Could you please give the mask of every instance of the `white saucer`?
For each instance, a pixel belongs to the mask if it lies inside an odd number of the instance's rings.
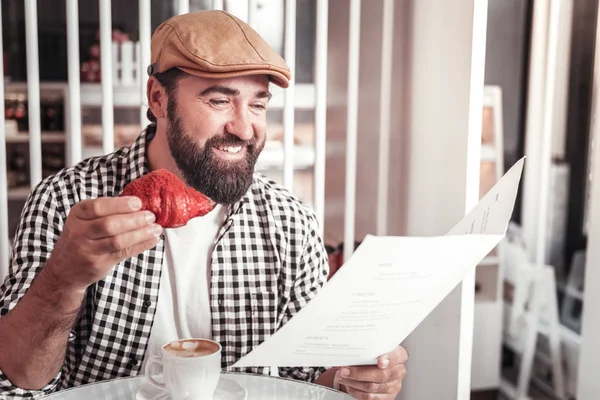
[[[230,379],[220,377],[218,385],[213,397],[213,400],[245,400],[247,397],[247,393],[246,389],[236,382]],[[148,382],[145,382],[136,393],[136,400],[169,400],[172,398],[166,392],[152,385]]]

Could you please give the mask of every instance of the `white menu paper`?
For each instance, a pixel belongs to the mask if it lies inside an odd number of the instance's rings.
[[[512,167],[467,216],[460,221],[447,235],[439,237],[380,237],[368,235],[347,262],[313,299],[290,321],[264,342],[237,362],[233,367],[268,366],[334,366],[375,364],[378,356],[391,350],[401,343],[504,237],[512,214],[524,165],[523,158]]]

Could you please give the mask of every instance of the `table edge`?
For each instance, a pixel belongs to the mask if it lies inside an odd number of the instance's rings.
[[[239,373],[233,372],[222,372],[220,376],[252,376],[262,378],[275,379],[293,382],[301,384],[315,386],[321,389],[339,394],[340,393],[347,395],[347,393],[325,386],[313,382],[309,382],[291,378],[268,375],[264,374],[243,372]],[[103,384],[118,380],[122,381],[148,378],[143,374],[132,376],[120,377],[108,380],[93,382],[64,389],[45,395],[39,398],[41,400],[49,398],[55,395],[77,390],[86,387]]]

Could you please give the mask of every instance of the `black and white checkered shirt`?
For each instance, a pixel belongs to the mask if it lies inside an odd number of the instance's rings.
[[[231,365],[262,342],[288,321],[316,294],[326,281],[328,272],[327,256],[313,212],[283,188],[256,174],[254,181],[245,197],[229,209],[212,254],[210,299],[213,339],[222,344],[222,367],[227,371],[270,373],[269,368],[232,369]],[[88,289],[80,316],[73,328],[62,370],[46,387],[39,391],[28,391],[16,388],[0,370],[0,398],[34,398],[60,389],[98,381],[139,374],[152,327],[158,298],[162,264],[165,254],[163,240],[156,247],[118,264],[107,277]],[[146,157],[147,132],[143,132],[131,147],[124,147],[107,156],[91,158],[44,180],[34,189],[27,201],[16,233],[9,274],[0,290],[0,318],[13,309],[43,267],[60,235],[69,211],[74,204],[85,199],[118,195],[127,183],[149,172]],[[325,369],[317,368],[279,368],[279,375],[309,381],[313,380]]]

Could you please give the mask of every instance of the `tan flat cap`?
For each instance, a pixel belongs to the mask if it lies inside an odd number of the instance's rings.
[[[284,60],[260,35],[247,24],[229,13],[218,10],[206,10],[175,16],[162,23],[153,34],[151,42],[151,64],[148,68],[149,76],[176,67],[195,76],[210,78],[225,78],[261,74],[267,74],[276,85],[287,88],[291,77],[291,72]]]

